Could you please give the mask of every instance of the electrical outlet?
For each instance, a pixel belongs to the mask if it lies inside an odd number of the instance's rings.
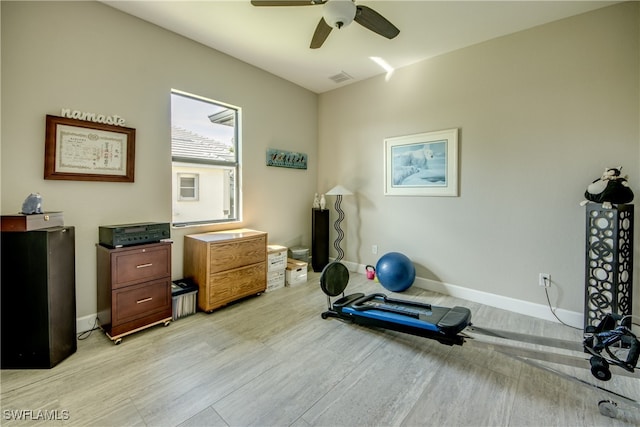
[[[372,245],[372,254],[377,254],[378,252],[378,246],[376,245]]]
[[[549,273],[540,273],[539,276],[539,286],[544,287],[550,287],[551,283],[551,278]]]

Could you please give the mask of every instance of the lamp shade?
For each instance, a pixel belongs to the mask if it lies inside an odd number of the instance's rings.
[[[354,194],[351,191],[340,185],[337,185],[324,194],[329,195],[350,195]]]
[[[324,4],[323,11],[323,17],[326,23],[331,27],[339,29],[348,25],[354,20],[357,9],[355,3],[351,0],[329,0]]]

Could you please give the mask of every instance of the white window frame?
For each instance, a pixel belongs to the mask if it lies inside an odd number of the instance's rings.
[[[172,207],[172,225],[175,227],[180,227],[226,223],[237,223],[242,221],[241,160],[241,142],[242,138],[241,131],[242,108],[236,106],[178,90],[172,88],[171,95],[177,95],[213,104],[234,111],[232,115],[226,114],[222,114],[218,123],[223,124],[230,121],[230,116],[233,123],[234,135],[233,139],[234,143],[232,151],[236,157],[233,161],[213,160],[176,156],[172,155],[172,176],[174,173],[174,166],[178,164],[207,165],[224,169],[231,169],[233,183],[232,190],[229,201],[232,206],[229,210],[226,206],[223,212],[227,217],[206,219],[195,221],[181,221],[175,220],[174,210]],[[202,187],[202,180],[198,177],[197,193],[199,201],[202,197],[202,191],[209,191]],[[178,196],[180,189],[180,183],[178,180],[177,185]],[[213,122],[217,115],[214,115],[209,118]],[[188,175],[183,172],[183,176]],[[184,199],[179,201],[189,201]],[[232,216],[228,217],[232,212]]]

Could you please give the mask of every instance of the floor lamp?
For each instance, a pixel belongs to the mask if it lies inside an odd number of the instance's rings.
[[[344,233],[340,227],[340,223],[341,223],[345,216],[343,211],[340,206],[342,199],[343,195],[352,195],[353,193],[339,184],[331,189],[325,194],[329,196],[336,196],[335,208],[338,214],[338,217],[334,223],[334,227],[337,233],[336,241],[335,239],[334,243],[334,247],[338,254],[334,261],[339,261],[343,259],[344,255],[344,251],[341,249],[340,244],[344,237]]]

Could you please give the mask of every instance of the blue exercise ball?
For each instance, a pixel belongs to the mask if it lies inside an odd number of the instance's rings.
[[[391,252],[382,256],[378,261],[376,265],[376,274],[383,287],[392,292],[402,292],[409,288],[413,283],[415,279],[415,267],[409,258],[401,253],[395,252]]]

